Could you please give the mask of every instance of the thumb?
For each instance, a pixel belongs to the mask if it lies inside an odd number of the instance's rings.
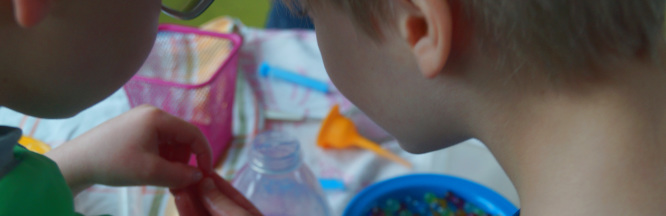
[[[185,164],[174,162],[167,161],[161,158],[155,158],[156,164],[149,168],[149,175],[147,175],[145,180],[148,184],[167,187],[177,189],[186,187],[191,185],[199,181],[203,178],[203,173],[197,168],[189,166]]]
[[[251,214],[237,204],[218,189],[210,178],[206,178],[201,182],[199,190],[202,196],[203,203],[206,208],[212,216],[251,216]]]

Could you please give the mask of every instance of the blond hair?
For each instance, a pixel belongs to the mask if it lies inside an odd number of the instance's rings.
[[[664,15],[666,8],[665,0],[447,0],[460,6],[465,15],[464,19],[474,26],[475,38],[481,49],[492,49],[497,57],[501,57],[505,65],[514,65],[534,64],[557,71],[579,68],[597,68],[615,60],[632,59],[647,60],[659,64],[664,46]],[[391,17],[390,0],[330,0],[344,10],[349,11],[360,28],[375,38],[381,34],[377,22]],[[303,0],[301,3],[325,0]]]

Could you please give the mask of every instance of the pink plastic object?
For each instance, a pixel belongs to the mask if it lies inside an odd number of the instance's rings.
[[[148,104],[158,107],[199,127],[210,143],[213,155],[213,161],[217,162],[221,156],[228,148],[232,139],[232,109],[234,100],[238,53],[242,40],[240,36],[232,34],[225,34],[203,31],[194,28],[172,25],[161,25],[153,48],[148,58],[139,71],[124,87],[132,107]],[[196,165],[194,157],[190,158],[190,165]]]

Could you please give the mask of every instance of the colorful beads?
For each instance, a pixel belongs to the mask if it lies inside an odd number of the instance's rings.
[[[384,200],[379,200],[379,204],[371,208],[366,215],[371,216],[491,216],[487,213],[473,204],[467,202],[453,193],[449,192],[444,193],[439,196],[433,192],[423,193],[422,197],[413,197],[409,196],[402,198],[391,198]]]

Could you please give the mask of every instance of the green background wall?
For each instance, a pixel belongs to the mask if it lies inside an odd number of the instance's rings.
[[[160,23],[174,23],[183,25],[198,26],[214,18],[226,15],[240,19],[245,25],[255,27],[264,27],[271,0],[215,0],[208,10],[199,17],[195,19],[187,21],[178,20],[161,13]],[[186,1],[184,0],[162,0],[165,1]]]

